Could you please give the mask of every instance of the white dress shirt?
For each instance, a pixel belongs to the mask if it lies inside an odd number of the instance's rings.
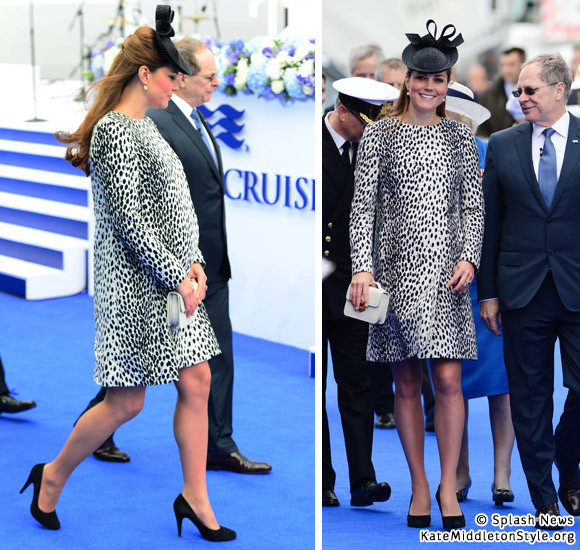
[[[330,124],[328,119],[331,113],[328,113],[325,117],[325,122],[326,126],[336,145],[340,153],[344,152],[343,151],[343,147],[347,140],[341,136],[334,130]],[[354,152],[353,149],[353,144],[349,142],[350,143],[349,152],[349,160],[351,164],[352,162]]]
[[[567,110],[557,122],[551,126],[555,131],[551,137],[551,140],[555,149],[557,161],[557,177],[559,178],[564,158],[570,121],[570,116]],[[542,151],[545,139],[543,132],[547,127],[541,126],[534,123],[532,134],[532,157],[535,174],[537,180],[541,151]]]

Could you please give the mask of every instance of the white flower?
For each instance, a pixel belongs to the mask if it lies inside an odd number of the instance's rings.
[[[265,36],[261,36],[259,40],[259,45],[260,49],[268,48],[272,49],[275,47],[274,40],[273,38]]]
[[[241,75],[246,76],[249,68],[248,61],[246,58],[240,58],[236,66],[236,73],[237,75]]]
[[[276,61],[279,63],[281,68],[285,67],[287,63],[288,53],[286,50],[281,50],[276,57]]]
[[[313,94],[314,90],[313,88],[305,85],[303,85],[302,88],[303,93],[307,96],[309,96]]]
[[[314,73],[314,64],[312,60],[307,60],[299,67],[298,72],[299,75],[305,77],[309,76]]]
[[[294,55],[296,58],[301,59],[305,58],[311,50],[311,45],[306,43],[301,43],[303,44],[298,45],[295,50]]]
[[[272,80],[276,80],[280,79],[281,75],[281,68],[280,63],[274,58],[270,59],[266,65],[265,70],[266,75]]]
[[[247,84],[247,71],[244,73],[237,73],[234,79],[234,87],[238,90],[242,90],[246,88]]]
[[[263,60],[264,57],[261,51],[262,50],[258,51],[257,51],[251,54],[250,61],[250,63],[257,63]]]
[[[285,88],[283,80],[279,79],[281,80],[276,80],[271,83],[271,88],[273,93],[278,94],[282,92]]]
[[[103,57],[103,65],[104,73],[106,74],[110,68],[116,56],[120,50],[118,46],[115,45],[105,51]]]

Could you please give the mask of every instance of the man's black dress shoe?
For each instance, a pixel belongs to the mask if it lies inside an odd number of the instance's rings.
[[[130,461],[130,457],[127,453],[123,452],[117,448],[113,440],[113,437],[111,436],[93,453],[94,457],[102,461],[111,462],[125,463]]]
[[[36,403],[33,401],[20,401],[7,394],[2,394],[4,395],[0,395],[0,413],[4,412],[7,413],[16,413],[25,411],[36,407]]]
[[[386,413],[377,415],[376,421],[375,423],[375,427],[381,429],[392,429],[396,427],[394,413]]]
[[[556,465],[559,471],[559,481],[560,485],[558,491],[558,495],[562,504],[568,513],[574,516],[580,516],[580,471],[577,467],[575,470],[569,470],[563,467],[556,461]]]
[[[560,517],[559,507],[557,503],[553,503],[537,509],[535,514],[536,522],[535,528],[538,528],[548,530],[559,530],[564,527],[555,519],[552,521],[550,521],[551,518],[555,518]]]
[[[256,462],[248,459],[238,451],[236,451],[230,454],[221,456],[212,456],[208,455],[207,460],[207,470],[223,470],[243,474],[264,474],[269,472],[273,469],[270,464],[263,462]]]
[[[383,502],[389,500],[391,493],[391,489],[387,482],[378,483],[372,479],[364,482],[360,488],[351,493],[351,500],[350,502],[351,506],[369,506],[376,502]]]
[[[339,506],[339,501],[336,495],[333,490],[322,490],[322,506],[330,507],[334,507]]]

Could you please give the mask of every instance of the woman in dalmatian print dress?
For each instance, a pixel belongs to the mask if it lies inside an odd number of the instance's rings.
[[[232,540],[237,534],[217,523],[208,498],[205,477],[208,426],[207,405],[211,377],[207,360],[221,352],[203,305],[206,279],[198,243],[197,221],[182,165],[145,113],[148,107],[166,108],[172,92],[176,90],[178,72],[189,73],[189,68],[174,50],[150,27],[140,27],[127,39],[101,84],[94,103],[77,132],[59,135],[60,140],[70,144],[66,158],[91,176],[95,216],[94,257],[95,287],[95,381],[107,389],[105,400],[88,411],[80,418],[66,443],[54,461],[34,466],[27,484],[35,483],[31,514],[48,529],[57,529],[61,526],[54,510],[62,489],[73,470],[115,430],[142,410],[146,386],[174,382],[178,391],[173,428],[180,452],[184,481],[182,493],[176,499],[174,507],[180,533],[183,516],[195,522],[203,537],[213,541]],[[167,293],[176,289],[183,297],[189,317],[195,312],[194,322],[184,329],[169,328],[166,319]],[[190,279],[196,279],[199,285],[195,291]]]
[[[441,483],[436,495],[441,504],[444,528],[464,527],[465,521],[456,498],[455,475],[463,430],[464,414],[460,380],[462,359],[477,359],[474,323],[468,289],[479,262],[484,216],[477,147],[468,126],[444,118],[444,105],[452,64],[435,71],[437,64],[433,58],[426,64],[407,59],[416,70],[409,69],[401,95],[390,116],[366,127],[358,152],[357,171],[350,226],[353,273],[350,298],[355,306],[368,301],[368,285],[376,279],[391,295],[390,312],[384,324],[370,326],[367,357],[371,361],[391,363],[395,385],[395,411],[397,427],[411,473],[413,498],[409,511],[408,526],[423,527],[430,525],[430,493],[424,467],[424,429],[421,404],[422,358],[430,358],[435,394],[435,426],[441,463]]]

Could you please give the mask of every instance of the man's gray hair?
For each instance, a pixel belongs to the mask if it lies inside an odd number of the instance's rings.
[[[536,64],[540,65],[540,78],[547,84],[562,82],[565,87],[565,97],[568,98],[570,94],[573,77],[570,68],[560,53],[540,54],[522,65],[522,69],[532,64]]]
[[[380,45],[374,42],[369,42],[371,43],[362,44],[353,48],[351,51],[349,61],[349,66],[350,74],[352,74],[355,67],[355,65],[358,60],[365,59],[374,55],[377,55],[379,64],[384,58],[384,54]]]
[[[201,41],[191,37],[185,37],[175,42],[175,46],[180,55],[189,66],[190,67],[192,76],[197,75],[201,68],[194,54],[196,54],[208,49],[205,43],[201,42]]]
[[[382,81],[382,74],[385,68],[388,68],[392,70],[400,70],[406,73],[407,68],[401,59],[397,58],[388,58],[380,62],[377,68],[376,74],[375,76],[377,81]]]

